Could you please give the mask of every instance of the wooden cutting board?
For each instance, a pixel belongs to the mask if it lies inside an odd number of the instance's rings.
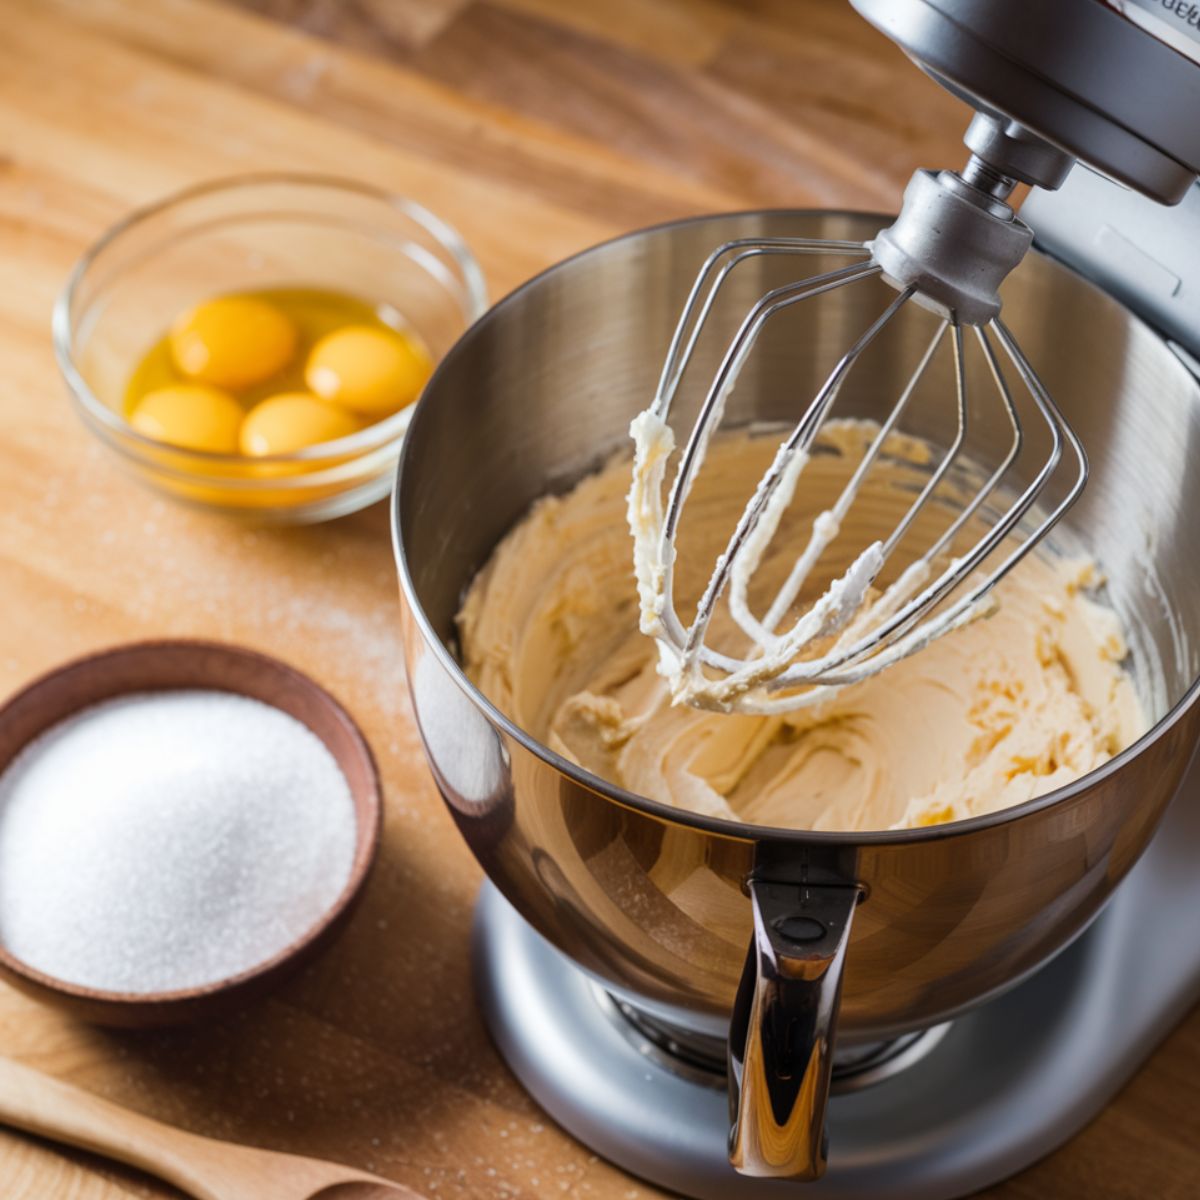
[[[385,846],[363,907],[334,951],[273,998],[214,1029],[132,1035],[84,1028],[0,987],[0,1051],[136,1108],[206,1134],[347,1160],[439,1197],[601,1200],[658,1196],[568,1139],[521,1091],[492,1050],[471,1003],[465,940],[479,874],[439,802],[422,760],[402,680],[393,571],[383,505],[324,528],[258,533],[164,503],[125,478],[73,417],[54,371],[48,311],[74,258],[128,208],[207,177],[263,168],[309,168],[356,176],[411,195],[460,227],[480,257],[496,296],[555,259],[628,228],[704,210],[776,205],[893,208],[913,167],[958,164],[965,113],[836,0],[258,0],[259,14],[192,0],[0,0],[0,693],[75,653],[143,636],[200,635],[233,640],[284,656],[328,685],[357,715],[377,751],[388,790]],[[1190,1198],[1200,1194],[1200,1014],[1193,1014],[1095,1124],[1050,1159],[988,1194],[995,1199]],[[52,1200],[172,1195],[135,1175],[0,1131],[0,1195]]]

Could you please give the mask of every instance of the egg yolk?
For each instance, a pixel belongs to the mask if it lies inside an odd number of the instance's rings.
[[[239,433],[245,411],[232,396],[217,388],[199,384],[177,384],[149,391],[130,413],[130,422],[138,432],[157,441],[193,450],[221,453],[238,453]]]
[[[338,404],[366,418],[377,419],[399,410],[414,401],[431,373],[432,363],[424,349],[398,332],[365,326],[350,326],[325,335],[312,349],[307,362],[305,378],[310,389],[324,399]]]
[[[178,369],[185,375],[201,382],[235,391],[264,381],[284,368],[296,353],[298,333],[292,321],[271,303],[249,296],[224,296],[201,304],[181,316],[172,326],[169,336],[170,349]]]
[[[359,422],[346,410],[304,392],[290,392],[269,397],[254,407],[245,418],[241,426],[240,446],[243,453],[250,456],[284,454],[354,433],[360,428]]]

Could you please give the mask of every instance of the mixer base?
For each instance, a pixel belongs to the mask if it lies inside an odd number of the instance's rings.
[[[1194,769],[1148,851],[1098,920],[1074,944],[1020,986],[954,1022],[936,1044],[906,1058],[906,1069],[832,1098],[829,1115],[830,1157],[827,1177],[813,1185],[741,1178],[726,1163],[727,1098],[720,1076],[694,1063],[682,1071],[630,1034],[631,1027],[585,974],[532,930],[488,883],[477,907],[474,941],[475,980],[488,1027],[510,1067],[552,1118],[596,1152],[635,1175],[696,1200],[757,1200],[762,1197],[856,1200],[951,1200],[990,1185],[1048,1154],[1092,1119],[1200,995],[1200,870],[1200,774]]]

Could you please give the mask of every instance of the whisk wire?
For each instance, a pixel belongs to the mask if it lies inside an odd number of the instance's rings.
[[[938,326],[929,344],[884,423],[879,428],[851,477],[828,513],[829,520],[817,519],[807,544],[770,604],[760,623],[749,610],[747,595],[751,571],[741,555],[735,559],[730,581],[730,611],[739,626],[754,640],[764,642],[774,637],[777,626],[794,602],[820,556],[836,536],[866,477],[908,407],[929,364],[941,343],[950,323],[943,320]],[[771,527],[762,531],[765,541],[772,537],[778,524],[778,518]],[[777,505],[777,517],[782,517],[785,504]],[[885,544],[884,557],[889,553]]]
[[[679,519],[712,434],[721,422],[724,405],[765,322],[781,310],[808,298],[878,273],[880,269],[872,263],[860,263],[822,274],[811,279],[777,288],[765,295],[745,317],[727,350],[704,400],[681,457],[669,495],[659,551],[663,562],[672,562],[671,548],[677,533]],[[691,638],[678,617],[673,600],[673,575],[669,570],[664,576],[661,620],[668,635],[685,643]],[[666,393],[661,415],[664,419],[674,394],[673,389]],[[694,339],[687,350],[690,355]]]
[[[697,658],[709,661],[703,641],[715,610],[716,603],[725,587],[733,562],[741,551],[788,472],[789,464],[806,453],[834,402],[848,373],[864,351],[912,297],[913,288],[898,294],[838,362],[760,480],[752,499],[742,514],[723,552],[697,606],[696,616],[688,630],[682,653],[684,667],[691,667]],[[669,539],[674,532],[669,515],[666,535]],[[761,323],[771,314],[764,312],[755,317]],[[729,387],[736,381],[736,373],[727,380]],[[723,386],[727,386],[719,371],[717,380]],[[725,667],[732,660],[724,659]]]
[[[702,266],[690,291],[670,343],[651,409],[664,418],[674,398],[684,371],[719,292],[731,273],[740,263],[772,253],[800,255],[868,255],[868,249],[863,242],[785,238],[771,239],[748,239],[731,240],[712,252]],[[837,278],[840,272],[834,271],[804,282],[808,284],[819,282],[823,278]],[[861,264],[852,264],[839,270],[848,273]],[[681,350],[686,336],[688,346]],[[720,263],[728,255],[731,261]]]
[[[933,638],[971,619],[975,610],[988,594],[1033,548],[1076,500],[1086,483],[1088,462],[1081,443],[1064,419],[1018,346],[997,318],[989,323],[1030,393],[1051,435],[1051,448],[1042,467],[1009,508],[990,525],[988,531],[964,558],[952,560],[939,577],[863,641],[840,652],[796,666],[765,685],[772,691],[799,686],[819,676],[822,682],[838,687],[855,682],[881,668],[879,663],[839,673],[839,668],[857,663],[865,655],[889,651],[887,663],[905,656]],[[932,618],[929,628],[915,627],[917,622],[965,580],[969,578],[1015,530],[1045,488],[1061,462],[1064,439],[1076,454],[1078,470],[1076,479],[1063,500],[1039,524],[1036,537],[1027,537],[993,570],[944,611]],[[960,528],[986,499],[987,483],[955,522]],[[981,344],[990,349],[985,329],[978,327]],[[990,484],[993,489],[999,480],[994,474]]]
[[[885,560],[904,537],[930,498],[937,490],[955,462],[966,441],[969,420],[967,400],[967,387],[964,358],[962,326],[953,326],[952,340],[957,423],[955,437],[939,464],[884,544],[884,554]],[[920,558],[927,560],[933,557],[933,551],[928,551]]]
[[[877,245],[792,238],[748,238],[729,241],[709,254],[694,281],[670,344],[652,403],[635,426],[654,441],[638,445],[646,476],[636,476],[629,509],[639,538],[638,576],[644,628],[657,637],[677,693],[704,707],[774,712],[816,702],[833,691],[862,679],[981,614],[988,594],[1052,528],[1084,489],[1088,467],[1083,448],[997,313],[998,299],[964,320],[945,310],[922,356],[831,507],[815,517],[805,546],[760,618],[750,610],[749,585],[789,506],[811,451],[852,370],[868,347],[911,300],[930,301],[917,282],[905,286],[886,275],[898,293],[838,361],[775,454],[716,562],[689,625],[685,627],[674,604],[675,540],[683,510],[725,407],[767,322],[790,306],[883,273]],[[844,521],[925,378],[949,330],[952,351],[956,429],[951,442],[891,531],[860,552],[838,579],[782,633],[777,631]],[[740,264],[769,254],[851,256],[857,261],[768,290],[743,316],[704,394],[663,505],[664,470],[675,445],[666,421],[722,288]],[[973,404],[968,389],[964,324],[972,324],[986,370],[1012,435],[1002,459],[923,550],[877,595],[875,581],[936,496],[957,504],[957,494],[945,490],[955,471],[969,481],[972,465],[964,461]],[[1050,438],[1048,452],[1032,479],[993,513],[989,507],[1020,460],[1026,440],[1001,355],[1018,376]],[[728,612],[754,646],[741,657],[712,648],[706,640],[718,603],[728,588]],[[1069,448],[1077,471],[1061,500],[1029,530],[1021,525],[1058,470]],[[965,554],[953,554],[960,535],[986,513],[986,528]],[[1011,536],[1017,543],[998,566],[987,570],[989,560]],[[811,652],[828,637],[835,640],[819,654]]]
[[[669,498],[667,513],[667,538],[674,538],[681,509],[688,496],[711,435],[722,419],[725,403],[766,321],[785,308],[828,291],[879,273],[877,266],[855,264],[806,281],[777,288],[763,296],[745,317],[729,346],[706,395],[686,445]]]
[[[958,533],[990,497],[1019,455],[1023,442],[1020,424],[1008,385],[998,367],[991,347],[982,329],[976,326],[975,331],[989,365],[991,376],[996,385],[1013,432],[1013,437],[1008,453],[972,499],[962,510],[924,556],[931,560],[936,559],[953,541]],[[962,354],[961,342],[958,350]]]

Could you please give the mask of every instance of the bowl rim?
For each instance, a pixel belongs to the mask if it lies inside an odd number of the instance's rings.
[[[0,703],[0,722],[4,721],[12,709],[65,675],[103,662],[137,657],[167,649],[192,654],[218,654],[269,670],[317,699],[349,736],[354,754],[366,771],[365,816],[360,820],[355,805],[355,845],[350,874],[336,898],[312,925],[271,957],[236,974],[205,984],[165,991],[123,992],[74,983],[40,970],[14,954],[0,941],[0,967],[48,992],[112,1009],[181,1007],[238,990],[268,976],[318,942],[344,917],[363,889],[377,856],[382,834],[383,798],[381,778],[372,748],[354,718],[330,692],[310,676],[277,657],[233,643],[199,638],[160,638],[123,643],[74,657],[39,674]],[[1,776],[31,742],[59,723],[105,700],[87,700],[42,728],[0,766]],[[107,699],[148,690],[180,690],[132,688],[115,691]],[[235,689],[197,684],[205,690],[226,691],[234,695],[248,695]]]
[[[1074,798],[1110,778],[1181,721],[1200,696],[1200,675],[1193,679],[1180,698],[1135,741],[1101,765],[1065,785],[1017,805],[957,821],[914,828],[855,831],[811,830],[756,824],[701,814],[642,796],[581,768],[530,734],[497,707],[474,684],[434,628],[416,593],[400,534],[400,484],[409,459],[413,439],[404,438],[389,506],[392,546],[405,606],[417,624],[426,647],[486,718],[526,750],[586,790],[657,819],[687,826],[715,835],[752,842],[768,840],[831,846],[901,845],[970,835],[1015,821]],[[420,421],[432,389],[496,313],[511,306],[549,276],[585,257],[612,253],[623,244],[671,229],[731,219],[761,217],[844,217],[876,219],[883,225],[894,219],[894,214],[834,208],[773,208],[707,213],[657,223],[612,237],[585,248],[543,269],[505,295],[465,332],[439,362],[414,408],[412,422]],[[1030,252],[1048,259],[1088,289],[1100,292],[1123,309],[1133,322],[1159,341],[1163,338],[1150,325],[1081,274],[1034,246]],[[1180,371],[1189,374],[1183,363],[1174,359]],[[1199,394],[1200,380],[1190,379]]]
[[[386,205],[417,223],[446,251],[462,275],[464,328],[469,328],[488,308],[488,291],[482,267],[457,228],[415,200],[370,183],[324,173],[262,171],[222,176],[176,190],[153,202],[135,207],[103,232],[76,260],[54,302],[51,315],[51,335],[55,361],[71,396],[88,420],[119,436],[142,454],[169,452],[203,467],[314,464],[343,459],[401,442],[415,408],[415,400],[389,416],[342,437],[287,453],[248,457],[243,455],[195,449],[164,443],[139,432],[122,414],[97,398],[78,365],[73,350],[73,330],[80,285],[98,257],[132,231],[173,208],[201,198],[258,187],[283,186],[320,189],[351,194]],[[277,482],[268,478],[247,481],[258,488]],[[182,471],[185,476],[195,477],[196,471]]]

